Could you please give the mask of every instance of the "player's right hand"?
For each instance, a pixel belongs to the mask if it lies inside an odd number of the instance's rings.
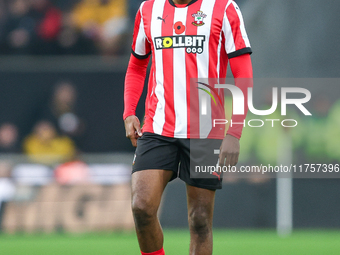
[[[142,132],[140,127],[140,123],[139,118],[134,115],[130,115],[132,116],[128,116],[124,121],[126,133],[126,137],[130,139],[133,146],[136,147],[137,147],[137,139],[142,136]]]
[[[231,135],[227,134],[223,140],[220,148],[219,163],[220,167],[227,166],[234,166],[237,164],[239,156],[240,148],[239,139]]]

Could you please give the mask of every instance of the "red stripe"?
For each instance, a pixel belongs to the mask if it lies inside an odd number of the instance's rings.
[[[148,129],[149,132],[154,130],[153,129],[153,128],[148,126],[148,123],[150,123],[149,107],[149,102],[152,89],[153,83],[153,68],[152,66],[150,72],[149,76],[148,85],[147,94],[145,102],[145,113],[144,117],[143,130],[144,132],[144,129]]]
[[[196,83],[198,75],[197,66],[197,55],[190,53],[191,54],[186,53],[185,57],[186,69],[186,75],[187,97],[187,138],[191,138],[194,134],[196,137],[199,132],[199,105],[197,84]],[[200,8],[203,0],[199,0],[194,4],[188,6],[188,9],[186,21],[186,28],[185,35],[197,35],[197,26],[191,25],[194,20],[192,14],[196,13]],[[195,82],[191,84],[190,82]]]
[[[157,106],[158,100],[154,93],[154,91],[156,84],[156,79],[154,75],[155,61],[154,51],[153,53],[152,51],[152,67],[150,71],[148,84],[148,88],[147,97],[145,103],[145,120],[143,128],[143,132],[154,132],[153,127],[153,118],[155,114],[155,110]],[[143,6],[142,11],[145,29],[145,32],[146,36],[152,44],[152,40],[150,40],[151,36],[151,24],[152,10],[154,2],[155,1],[146,1]],[[153,92],[153,96],[151,96],[152,91]],[[151,45],[148,47],[152,47]]]
[[[143,132],[154,132],[153,127],[153,119],[155,115],[155,111],[157,107],[158,101],[157,97],[155,96],[156,78],[154,74],[155,74],[155,69],[154,71],[155,65],[155,60],[154,51],[152,54],[152,67],[150,71],[148,87],[148,91],[146,100],[145,109],[145,122],[143,128]],[[152,92],[152,97],[151,95]]]
[[[166,102],[165,107],[165,122],[163,128],[162,135],[170,136],[173,137],[174,135],[176,116],[175,117],[174,99],[174,95],[173,64],[174,66],[173,59],[173,49],[171,48],[162,50],[163,62],[163,70],[164,80],[163,84],[164,90],[164,97]],[[173,26],[174,22],[174,18],[175,8],[166,1],[163,12],[163,19],[166,15],[166,22],[160,21],[158,22],[162,22],[162,36],[169,36],[173,35],[174,31]]]
[[[223,16],[224,14],[225,1],[216,0],[215,3],[212,14],[211,27],[210,26],[209,48],[209,68],[208,77],[211,78],[216,78],[218,77],[217,70],[218,55],[217,53],[220,36],[220,33],[222,29]]]
[[[222,33],[221,49],[220,56],[220,64],[219,77],[224,78],[225,78],[227,73],[228,57],[225,48],[225,36],[223,32]]]
[[[235,8],[235,7],[232,2],[232,4],[229,5],[226,12],[227,17],[230,23],[234,40],[235,47],[235,51],[245,48],[246,46],[245,42],[244,42],[240,28],[240,20]]]
[[[228,58],[225,48],[225,37],[222,31],[221,51],[220,54],[220,69],[219,71],[220,83],[225,83],[225,79],[227,74]],[[219,97],[220,97],[222,101],[222,105],[224,106],[225,100],[224,93],[224,89],[219,89]],[[223,127],[223,135],[222,133],[223,137],[225,133],[225,127]]]
[[[215,5],[213,10],[210,33],[209,46],[209,78],[215,78],[213,79],[208,79],[213,83],[208,85],[214,86],[214,84],[219,83],[217,79],[219,76],[217,68],[218,58],[218,47],[220,38],[220,34],[222,30],[223,20],[225,8],[227,2],[226,0],[222,1],[216,0]],[[211,100],[211,109],[212,129],[207,138],[215,138],[219,136],[224,135],[224,130],[220,130],[220,126],[213,127],[213,119],[221,119],[221,108],[218,103],[216,106],[214,102],[215,101]],[[221,64],[227,60],[223,59],[220,63]]]

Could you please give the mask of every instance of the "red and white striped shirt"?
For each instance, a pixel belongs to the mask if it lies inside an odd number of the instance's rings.
[[[142,3],[136,17],[132,48],[133,55],[138,58],[146,58],[152,53],[152,62],[146,102],[146,111],[143,132],[150,132],[169,137],[184,138],[222,138],[211,136],[212,123],[210,118],[204,127],[190,126],[190,87],[190,78],[226,78],[228,59],[251,52],[250,44],[245,29],[242,15],[236,3],[231,0],[193,0],[187,5],[175,5],[172,0],[150,0]]]

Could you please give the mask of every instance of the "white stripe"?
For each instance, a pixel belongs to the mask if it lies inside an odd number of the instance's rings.
[[[203,0],[201,6],[200,10],[208,16],[202,21],[206,24],[197,28],[197,33],[198,35],[202,34],[206,35],[203,52],[201,54],[197,54],[197,58],[198,78],[208,78],[209,72],[209,45],[211,25],[212,18],[214,6],[216,0]],[[207,97],[208,106],[207,109],[207,114],[205,115],[200,114],[200,121],[199,126],[200,138],[206,138],[209,134],[212,128],[211,104],[211,99],[209,95],[205,92],[199,89],[199,100],[201,105],[202,96]],[[205,81],[208,82],[208,80]]]
[[[217,52],[217,65],[216,69],[217,73],[217,78],[220,78],[220,58],[221,54],[222,42],[222,31],[221,31],[219,36],[219,40]]]
[[[232,29],[230,23],[226,14],[226,9],[224,12],[224,19],[223,23],[222,28],[225,38],[225,49],[227,54],[228,54],[235,51],[235,44],[233,36]],[[226,8],[227,9],[229,5],[227,5]]]
[[[250,47],[250,44],[249,39],[247,35],[244,23],[243,17],[239,7],[238,7],[236,3],[233,2],[233,4],[238,15],[240,22],[240,29],[242,36],[243,39],[246,46],[246,47]]]
[[[144,28],[144,23],[142,13],[142,9],[144,2],[143,2],[139,10],[141,14],[141,19],[138,31],[138,34],[136,40],[135,49],[135,53],[142,56],[146,55],[145,43],[146,37],[145,31]]]
[[[221,56],[222,42],[222,38],[223,34],[221,30],[219,37],[219,40],[217,54],[218,59],[217,66],[217,82],[220,83],[221,74],[220,71],[220,64]],[[218,89],[218,96],[224,96],[223,91],[223,89]],[[223,77],[221,78],[226,78],[224,77]]]
[[[185,55],[187,54],[185,48],[174,48],[173,51],[173,66],[174,96],[175,124],[174,137],[183,138],[187,138],[187,107],[186,74]],[[186,24],[186,20],[188,8],[175,8],[174,19],[174,23],[180,21],[184,24]]]
[[[153,129],[156,134],[162,134],[163,128],[165,121],[165,109],[164,86],[163,62],[162,50],[156,50],[154,47],[153,51],[155,56],[155,75],[156,81],[155,96],[157,97],[158,101],[153,120]],[[158,21],[157,23],[157,17],[159,16],[163,17],[164,4],[166,0],[158,0],[154,2],[152,11],[151,24],[151,36],[152,38],[156,37],[161,36],[162,28],[162,22]]]
[[[204,46],[205,47],[202,53],[201,54],[197,54],[198,74],[198,78],[208,78],[209,70],[209,44],[211,25],[213,10],[215,4],[215,0],[211,1],[212,0],[203,0],[201,6],[200,10],[204,12],[203,13],[207,15],[203,22],[206,23],[202,26],[197,27],[197,35],[206,35]]]

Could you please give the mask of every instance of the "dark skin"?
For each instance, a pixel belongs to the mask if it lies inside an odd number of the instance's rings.
[[[176,4],[187,4],[191,2],[193,0],[174,0],[172,1]]]
[[[240,148],[239,139],[231,135],[227,134],[224,138],[221,145],[220,149],[219,160],[219,164],[221,167],[224,166],[234,166],[237,164],[239,156]]]
[[[160,204],[163,192],[167,184],[173,175],[173,171],[163,170],[147,170],[135,172],[132,176],[132,208],[134,217],[137,236],[141,251],[148,253],[160,250],[163,246],[163,232],[157,216],[157,212]],[[215,191],[200,188],[188,185],[186,185],[187,194],[188,220],[190,232],[190,255],[212,255],[213,241],[212,228]],[[226,135],[221,145],[219,160],[221,166],[223,161],[226,164],[236,165],[239,153],[239,140],[231,135]],[[130,139],[133,146],[137,147],[137,139],[142,135],[139,120],[135,115],[126,118],[125,122],[126,136]]]
[[[133,146],[136,147],[137,147],[137,139],[142,136],[142,135],[139,118],[133,115],[132,116],[128,116],[124,121],[126,133],[126,137],[130,139]]]
[[[167,184],[173,175],[173,171],[163,170],[153,170],[136,171],[132,176],[132,208],[135,222],[135,226],[138,240],[141,251],[148,253],[160,250],[163,246],[163,232],[157,214],[163,192]],[[188,218],[191,240],[190,238],[190,255],[212,255],[212,227],[215,191],[186,185],[187,194]]]
[[[172,171],[160,170],[142,170],[144,171],[139,171],[132,174],[132,209],[135,222],[135,226],[138,240],[141,251],[148,253],[160,250],[163,246],[163,232],[157,216],[157,212],[160,204],[162,195],[165,188],[173,173]]]
[[[186,186],[188,214],[188,218],[190,233],[190,255],[211,255],[213,250],[213,233],[212,229],[213,219],[214,204],[215,198],[215,190],[209,190],[201,188],[191,186],[187,184]]]

